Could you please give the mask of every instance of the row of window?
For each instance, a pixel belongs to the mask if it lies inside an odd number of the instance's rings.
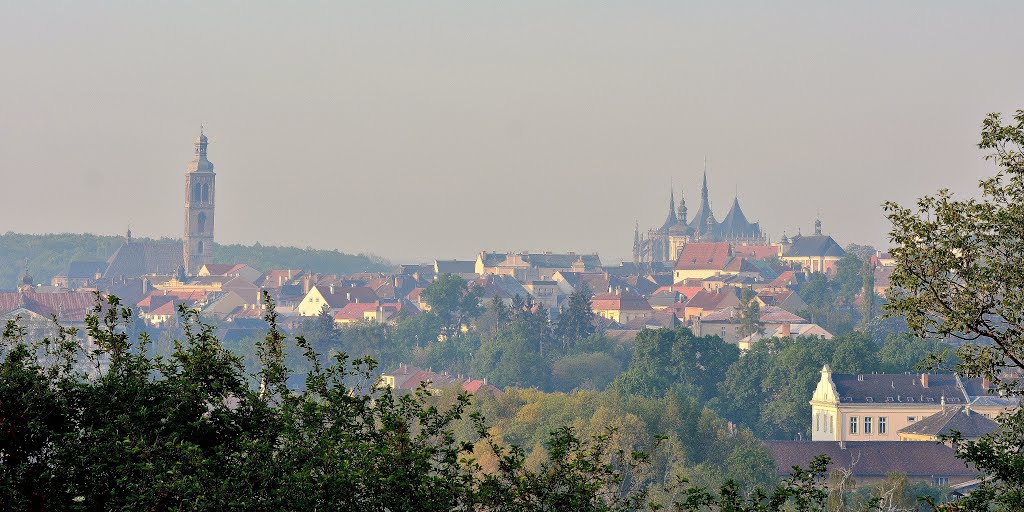
[[[861,433],[865,435],[874,434],[873,430],[875,425],[873,417],[869,416],[863,417],[862,421],[856,416],[849,417],[849,434],[856,434]],[[888,418],[883,416],[877,418],[877,434],[882,435],[886,435],[888,428]],[[914,417],[908,417],[908,423],[913,423],[917,419]],[[860,432],[857,430],[862,427]]]

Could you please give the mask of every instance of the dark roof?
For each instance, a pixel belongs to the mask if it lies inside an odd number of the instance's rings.
[[[941,411],[918,421],[898,431],[898,433],[937,437],[941,435],[950,434],[954,431],[960,432],[965,438],[975,439],[992,432],[998,427],[998,423],[976,412],[971,411],[967,406],[958,406],[956,407],[948,407]]]
[[[819,455],[828,455],[832,461],[830,467],[852,469],[854,477],[882,477],[893,471],[912,477],[925,477],[942,476],[969,477],[977,475],[978,471],[966,466],[965,462],[957,458],[955,450],[948,446],[930,441],[915,442],[871,441],[846,442],[822,441],[766,441],[766,445],[771,453],[780,474],[790,474],[793,466],[808,467],[812,459]]]
[[[68,265],[67,277],[73,279],[95,279],[98,274],[102,275],[107,266],[107,262],[97,261],[73,261]]]
[[[842,247],[829,235],[816,235],[806,236],[798,235],[792,238],[792,245],[785,251],[784,256],[789,257],[836,257],[841,258],[846,254]]]
[[[435,260],[436,274],[471,274],[476,272],[476,262],[474,261],[446,260]]]
[[[595,254],[578,254],[570,253],[566,254],[550,253],[534,253],[525,255],[521,258],[532,266],[542,268],[570,268],[578,261],[582,260],[585,269],[595,269],[601,266],[600,258]]]
[[[749,223],[741,209],[738,198],[734,198],[734,201],[726,216],[718,226],[718,233],[720,237],[733,239],[746,237],[753,238],[760,238],[762,234],[758,223]]]
[[[953,374],[865,374],[861,375],[845,374],[833,374],[832,379],[836,387],[837,394],[841,403],[895,403],[908,404],[921,403],[940,404],[944,397],[947,404],[958,405],[966,403],[966,397]]]
[[[333,286],[333,294],[330,286],[322,286],[318,285],[317,288],[323,297],[325,302],[332,308],[341,308],[351,302],[358,302],[362,303],[377,302],[379,298],[372,289],[360,286]]]
[[[160,274],[169,275],[174,273],[182,266],[184,261],[182,244],[178,242],[163,242],[126,240],[114,253],[108,260],[108,264],[103,276],[104,278],[136,277],[153,274]]]

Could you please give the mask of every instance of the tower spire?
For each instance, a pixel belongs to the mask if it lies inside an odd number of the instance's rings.
[[[633,248],[633,257],[634,263],[639,263],[641,255],[641,244],[639,226],[638,219],[635,223],[634,241]]]

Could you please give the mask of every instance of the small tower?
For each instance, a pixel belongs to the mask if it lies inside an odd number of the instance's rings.
[[[214,165],[207,158],[208,139],[201,127],[200,134],[195,140],[194,158],[187,168],[185,176],[185,221],[183,242],[184,260],[184,272],[189,275],[193,275],[205,264],[210,262],[212,256],[214,237],[214,214],[215,180]]]
[[[686,205],[685,198],[681,192],[681,197],[679,202],[677,218],[680,223],[685,224],[689,224],[687,219],[688,215],[688,211]]]
[[[815,222],[814,223],[814,235],[817,236],[821,236],[822,234],[822,224],[820,218],[816,218]]]

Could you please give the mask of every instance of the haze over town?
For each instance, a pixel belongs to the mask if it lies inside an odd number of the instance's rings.
[[[812,2],[727,6],[682,2],[610,3],[460,3],[244,5],[216,2],[186,2],[164,7],[125,2],[47,4],[20,2],[6,5],[0,25],[0,50],[5,70],[0,79],[0,163],[6,193],[0,231],[122,233],[129,222],[137,235],[181,237],[181,177],[201,122],[206,124],[219,177],[218,241],[312,246],[378,254],[397,262],[473,256],[482,249],[599,252],[605,261],[628,260],[633,228],[661,225],[671,184],[693,205],[697,203],[704,157],[708,157],[710,201],[721,218],[737,191],[747,215],[776,240],[784,233],[809,232],[817,215],[840,242],[885,246],[888,227],[879,206],[885,200],[908,201],[941,187],[974,194],[977,179],[991,172],[976,149],[979,120],[988,111],[1010,111],[1021,103],[1024,68],[1013,64],[1024,46],[1020,3],[862,2],[841,7]],[[87,201],[103,197],[106,208],[91,207]],[[49,215],[34,215],[43,201]]]

